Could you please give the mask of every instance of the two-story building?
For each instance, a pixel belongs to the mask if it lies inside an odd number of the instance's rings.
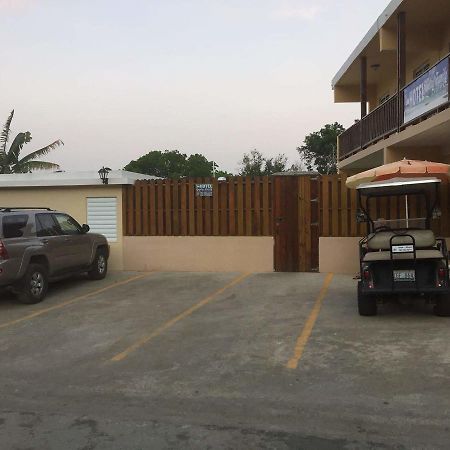
[[[361,114],[352,126],[338,138],[338,165],[342,173],[351,174],[383,164],[406,158],[450,162],[449,54],[450,50],[450,0],[392,0],[388,6],[337,73],[332,82],[335,103],[360,102]]]

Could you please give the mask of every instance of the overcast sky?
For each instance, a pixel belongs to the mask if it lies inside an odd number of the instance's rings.
[[[222,168],[233,171],[244,153],[256,148],[268,156],[285,152],[293,163],[297,158],[296,149],[307,134],[318,129],[325,123],[337,121],[348,127],[358,115],[359,105],[333,105],[331,79],[387,4],[387,0],[150,0],[0,0],[0,39],[2,43],[2,61],[0,73],[0,121],[4,122],[11,108],[16,110],[14,132],[30,130],[34,140],[24,149],[28,152],[61,137],[66,146],[47,158],[59,163],[67,171],[97,169],[104,164],[117,169],[150,150],[177,149],[187,154],[199,152],[216,161]]]

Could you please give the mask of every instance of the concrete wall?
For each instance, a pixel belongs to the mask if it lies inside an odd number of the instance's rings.
[[[319,272],[324,273],[348,274],[353,275],[359,273],[359,245],[360,237],[320,237],[319,244]],[[450,238],[446,238],[447,244],[447,248],[450,248]]]
[[[24,206],[47,207],[65,212],[72,216],[82,224],[87,222],[87,197],[116,197],[118,202],[117,211],[118,211],[117,224],[117,229],[118,239],[116,243],[110,243],[111,249],[110,268],[120,270],[123,268],[123,259],[122,246],[123,242],[122,217],[122,186],[112,185],[107,186],[52,187],[6,188],[0,188],[0,206],[4,207],[13,206]]]
[[[319,272],[326,273],[349,274],[354,275],[359,272],[359,248],[358,243],[361,238],[357,237],[320,237],[319,242]]]
[[[274,267],[273,254],[274,241],[272,237],[200,237],[192,236],[168,237],[162,236],[140,237],[130,237],[124,236],[124,269],[140,271],[198,271],[212,272],[217,271],[272,272]]]

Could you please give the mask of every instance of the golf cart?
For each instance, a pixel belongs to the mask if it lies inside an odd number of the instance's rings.
[[[360,260],[360,280],[358,284],[358,304],[359,314],[365,316],[376,316],[378,302],[393,299],[425,298],[435,304],[435,314],[442,316],[450,316],[450,294],[448,253],[445,239],[436,237],[431,228],[431,220],[441,215],[438,208],[440,179],[433,177],[425,178],[397,178],[360,184],[357,188],[360,211],[357,218],[361,222],[367,222],[367,235],[359,242]],[[398,218],[376,218],[376,200],[383,198],[393,199],[400,208],[391,210],[397,211]],[[421,205],[422,217],[412,217],[410,205],[413,202]]]

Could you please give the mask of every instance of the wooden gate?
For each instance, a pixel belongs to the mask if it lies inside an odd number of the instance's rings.
[[[274,178],[274,200],[273,204],[274,220],[274,237],[275,241],[274,252],[274,269],[278,272],[295,272],[299,271],[299,253],[298,230],[298,178],[293,176],[278,176]]]
[[[318,248],[320,231],[319,218],[319,197],[320,185],[319,178],[314,176],[276,176],[274,180],[273,200],[274,226],[274,237],[275,241],[274,252],[274,269],[278,272],[308,272],[318,270],[319,262]]]

